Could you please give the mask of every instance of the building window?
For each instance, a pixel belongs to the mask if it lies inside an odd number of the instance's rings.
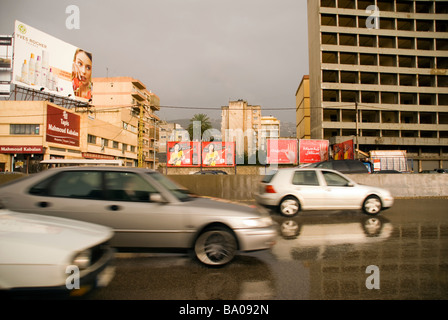
[[[104,138],[101,139],[102,143],[102,147],[109,147],[109,140]]]
[[[112,144],[112,148],[117,149],[119,148],[119,142],[115,141],[113,141]]]
[[[95,144],[96,144],[96,141],[97,137],[93,135],[91,135],[89,134],[87,138],[88,142],[88,143]]]
[[[39,135],[40,131],[40,125],[38,124],[11,124],[10,127],[10,134],[13,135]]]

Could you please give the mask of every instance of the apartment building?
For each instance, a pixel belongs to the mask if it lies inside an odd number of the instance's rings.
[[[310,84],[309,75],[304,75],[295,95],[296,97],[296,135],[297,139],[311,139],[310,124]]]
[[[246,153],[249,158],[255,155],[258,147],[259,131],[261,127],[261,106],[258,105],[254,106],[248,104],[245,100],[240,99],[236,101],[229,101],[229,106],[222,106],[221,129],[221,133],[224,141],[229,142],[236,142],[236,149],[237,163],[241,163],[241,160],[245,153]]]
[[[144,168],[156,168],[158,163],[157,158],[157,141],[159,136],[158,123],[160,119],[155,113],[160,109],[160,101],[159,97],[147,89],[146,87],[140,80],[129,77],[108,77],[104,78],[93,78],[93,99],[92,103],[95,107],[95,117],[102,120],[115,125],[121,127],[123,131],[134,133],[136,137],[132,144],[123,146],[123,153],[130,149],[135,151],[136,158]],[[142,150],[142,158],[138,160],[139,146]]]
[[[331,144],[342,142],[355,137],[361,151],[398,149],[406,150],[409,158],[414,160],[414,172],[448,166],[448,1],[366,0],[308,0],[308,19],[310,70],[310,109],[311,139],[329,139]]]

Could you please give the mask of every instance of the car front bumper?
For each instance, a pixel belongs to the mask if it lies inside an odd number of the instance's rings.
[[[240,251],[250,251],[263,250],[271,248],[275,243],[278,235],[276,226],[274,225],[264,228],[256,228],[238,229],[234,230],[237,236],[239,241]]]
[[[384,199],[383,197],[383,201],[382,206],[383,204],[383,209],[387,209],[392,207],[394,203],[394,198],[392,197],[385,197]]]

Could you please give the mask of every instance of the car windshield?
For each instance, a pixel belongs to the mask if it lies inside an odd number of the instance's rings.
[[[190,196],[190,192],[173,181],[167,178],[161,174],[157,172],[149,172],[148,174],[154,179],[171,192],[177,198],[181,201],[189,201],[193,199],[194,198]]]

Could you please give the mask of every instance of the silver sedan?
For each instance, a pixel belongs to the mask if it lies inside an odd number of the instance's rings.
[[[164,251],[175,249],[192,249],[198,259],[203,263],[209,265],[222,265],[231,261],[237,251],[249,251],[267,249],[273,245],[277,234],[275,225],[267,211],[261,207],[241,205],[218,200],[193,196],[162,174],[147,169],[115,167],[64,167],[46,171],[0,186],[0,198],[7,207],[16,211],[69,218],[109,226],[116,232],[110,244],[120,251],[127,251],[160,249]]]
[[[363,185],[358,184],[339,172],[329,169],[307,168],[290,168],[272,171],[265,176],[260,183],[258,192],[255,196],[257,203],[269,207],[275,207],[285,216],[294,216],[301,210],[318,210],[361,209],[367,214],[373,215],[377,214],[382,210],[392,206],[394,199],[389,191],[381,188]]]

